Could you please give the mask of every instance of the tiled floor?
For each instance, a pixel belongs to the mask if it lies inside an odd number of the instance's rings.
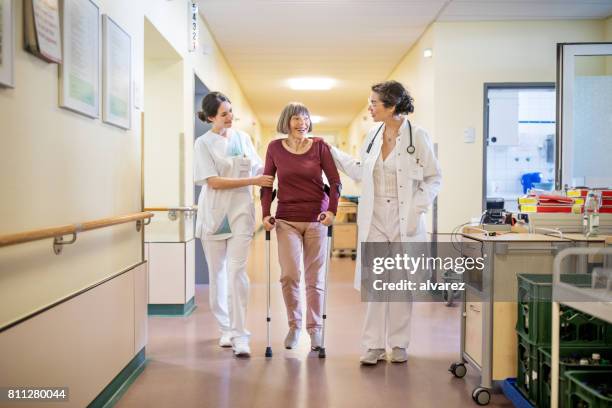
[[[326,339],[327,359],[319,359],[316,353],[309,352],[308,335],[303,333],[297,350],[285,350],[282,345],[286,330],[286,320],[276,266],[272,272],[272,343],[274,355],[270,360],[264,357],[266,341],[265,307],[266,301],[263,234],[258,234],[251,250],[249,272],[252,282],[248,321],[252,336],[251,343],[252,355],[251,359],[235,359],[231,350],[218,347],[217,329],[207,305],[207,286],[196,287],[197,310],[188,318],[149,318],[148,365],[119,402],[118,407],[366,407],[474,407],[471,392],[480,379],[472,369],[464,379],[457,379],[447,372],[450,363],[457,359],[459,344],[459,310],[434,303],[416,303],[413,310],[412,339],[407,364],[380,363],[374,367],[359,366],[361,327],[365,309],[352,285],[354,261],[349,258],[334,258],[331,265]],[[491,407],[512,407],[503,395],[493,395]],[[276,259],[274,244],[272,259]]]

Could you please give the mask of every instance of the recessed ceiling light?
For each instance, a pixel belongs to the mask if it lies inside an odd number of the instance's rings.
[[[301,78],[292,78],[288,80],[288,84],[291,89],[296,90],[327,90],[331,89],[336,82],[335,80],[330,78],[314,77],[305,77]]]
[[[424,48],[423,56],[426,58],[431,58],[433,56],[433,52],[431,48],[426,48],[425,50]]]
[[[310,117],[311,123],[315,124],[319,123],[324,119],[320,116],[316,115],[311,115]]]

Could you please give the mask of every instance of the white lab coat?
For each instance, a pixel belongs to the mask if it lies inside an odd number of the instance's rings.
[[[408,122],[405,118],[396,141],[397,145],[393,153],[398,155],[396,174],[399,205],[398,223],[400,227],[400,237],[402,242],[423,242],[427,240],[425,214],[438,193],[441,185],[441,173],[439,164],[434,154],[432,142],[424,129],[412,125],[413,143],[416,150],[412,155],[406,151],[410,143]],[[368,133],[360,150],[360,158],[356,159],[336,148],[332,148],[332,152],[337,168],[356,181],[362,183],[361,193],[359,201],[357,222],[358,226],[358,246],[355,279],[355,289],[360,290],[361,282],[361,243],[366,242],[372,222],[374,209],[374,195],[373,172],[376,161],[381,151],[383,134],[385,129],[384,125],[376,137],[368,154],[367,149],[381,125],[377,124]]]
[[[198,211],[196,221],[196,237],[209,240],[215,240],[228,239],[234,233],[253,234],[255,225],[255,210],[250,186],[233,189],[213,189],[208,187],[206,180],[214,176],[240,178],[263,174],[263,162],[256,152],[249,137],[246,133],[228,128],[228,136],[224,137],[215,133],[211,130],[197,139],[194,146],[194,182],[203,186],[198,199]],[[228,223],[230,232],[225,232],[224,223]]]

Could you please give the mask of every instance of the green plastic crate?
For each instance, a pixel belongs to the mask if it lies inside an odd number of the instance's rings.
[[[579,346],[562,346],[559,350],[560,360],[571,356],[590,358],[593,353],[600,353],[602,360],[609,360],[607,364],[581,366],[581,365],[568,362],[560,361],[559,368],[559,396],[560,394],[559,403],[560,408],[566,407],[565,397],[567,380],[564,374],[568,371],[599,371],[612,370],[612,346],[591,346],[587,347]],[[552,356],[551,358],[550,348],[542,347],[538,349],[538,360],[539,368],[538,373],[539,399],[538,406],[545,407],[550,406],[551,385],[550,384],[551,364]]]
[[[538,345],[530,341],[527,337],[520,334],[518,334],[517,365],[517,377],[516,384],[518,389],[522,392],[525,397],[535,404],[539,399],[538,374]]]
[[[540,274],[518,274],[518,291],[517,304],[518,308],[516,330],[533,343],[543,346],[550,345],[551,338],[552,294],[552,275]],[[575,317],[568,322],[563,319],[570,314],[562,315],[561,328],[561,341],[567,343],[573,343],[577,345],[602,344],[612,344],[612,325],[579,313],[574,312]],[[560,280],[581,287],[591,287],[591,276],[586,274],[562,274]],[[567,311],[569,307],[561,310]]]
[[[569,371],[565,373],[567,381],[566,407],[579,408],[612,408],[612,371]]]

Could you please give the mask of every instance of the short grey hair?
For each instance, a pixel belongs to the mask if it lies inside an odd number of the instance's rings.
[[[284,134],[290,134],[290,121],[293,116],[298,115],[304,115],[308,117],[309,121],[309,127],[308,132],[312,132],[312,122],[310,118],[310,114],[308,108],[303,104],[299,102],[291,102],[284,108],[279,118],[276,128],[277,132]]]

